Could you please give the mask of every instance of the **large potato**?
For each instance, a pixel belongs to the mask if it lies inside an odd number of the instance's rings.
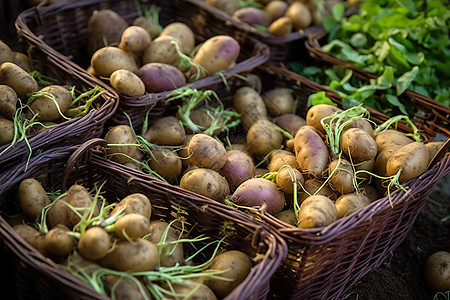
[[[36,98],[31,102],[30,107],[30,113],[36,116],[36,120],[43,121],[55,121],[61,118],[64,113],[69,107],[73,99],[70,90],[66,87],[58,85],[52,85],[42,88],[39,92],[53,95],[53,99],[47,96],[41,96]]]
[[[23,180],[20,184],[17,192],[19,205],[23,213],[29,218],[34,219],[41,215],[42,209],[51,203],[46,192],[40,183],[36,179],[32,178],[28,178]]]
[[[377,146],[375,140],[371,136],[371,135],[362,129],[358,128],[351,128],[344,131],[340,138],[341,148],[344,153],[349,160],[350,158],[352,162],[357,163],[369,160],[374,159],[377,154]]]
[[[427,170],[429,157],[429,152],[427,148],[424,143],[418,142],[414,142],[406,145],[400,148],[394,152],[387,162],[386,167],[387,174],[390,176],[396,175],[398,171],[401,171],[399,179],[400,182],[404,182],[410,179],[415,178],[422,174]]]
[[[104,137],[105,141],[112,146],[106,147],[106,152],[110,157],[113,160],[120,163],[124,163],[130,160],[131,158],[137,150],[137,146],[133,146],[137,144],[137,142],[135,134],[132,128],[128,125],[117,125],[108,129]]]
[[[37,81],[29,74],[26,71],[16,64],[11,62],[5,62],[0,65],[0,84],[7,85],[14,89],[17,95],[20,99],[28,99],[27,96],[30,93],[38,91],[39,87]]]
[[[121,48],[110,46],[99,48],[93,55],[91,59],[91,64],[96,73],[100,76],[109,78],[113,72],[120,69],[124,69],[137,74],[138,67],[133,57]]]
[[[299,168],[302,173],[310,174],[316,177],[321,177],[323,172],[328,165],[329,157],[329,152],[327,146],[321,137],[313,127],[307,125],[300,128],[295,135],[294,144],[294,148]]]
[[[315,195],[309,197],[304,200],[300,206],[298,218],[298,224],[299,228],[314,228],[319,227],[326,226],[337,220],[338,214],[337,209],[334,203],[329,198],[322,195]]]
[[[230,194],[230,190],[229,185],[225,178],[215,171],[210,169],[204,168],[196,168],[198,169],[193,169],[185,173],[182,177],[180,183],[180,187],[187,190],[194,192],[212,199],[221,202]]]
[[[185,24],[181,22],[174,22],[165,26],[159,36],[171,36],[175,38],[179,41],[179,45],[182,52],[186,53],[190,53],[194,49],[195,43],[195,37],[194,33],[190,27]]]
[[[263,157],[273,151],[281,148],[283,140],[283,136],[278,127],[271,120],[262,119],[257,121],[248,129],[246,137],[246,141],[249,151],[255,156],[259,157]]]
[[[151,143],[159,145],[166,145],[170,146],[181,145],[185,142],[186,134],[184,127],[180,123],[178,119],[174,116],[167,116],[156,119],[150,126],[141,136]]]
[[[192,163],[198,167],[203,168],[208,168],[214,170],[218,172],[225,164],[227,160],[227,152],[223,144],[214,138],[210,136],[205,134],[200,133],[192,136],[187,146],[187,150],[189,155],[189,159]]]
[[[240,88],[234,93],[233,98],[233,106],[236,111],[241,115],[241,122],[246,130],[250,128],[254,123],[260,119],[267,119],[267,108],[261,95],[253,88],[246,86]]]
[[[142,64],[152,63],[156,62],[176,66],[179,60],[179,56],[174,43],[179,43],[178,39],[174,37],[169,35],[159,36],[153,40],[147,49],[143,52],[142,59]]]
[[[280,88],[275,88],[265,92],[262,96],[267,108],[272,116],[275,117],[286,114],[293,113],[294,109],[294,99],[292,93],[290,89],[286,88],[278,87]]]
[[[151,42],[151,38],[149,33],[143,28],[139,26],[133,26],[133,25],[126,28],[122,33],[120,42],[118,47],[128,52],[137,53],[143,52],[147,48],[148,48]]]

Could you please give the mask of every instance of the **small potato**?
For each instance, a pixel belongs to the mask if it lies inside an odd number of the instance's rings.
[[[226,272],[220,273],[220,277],[224,277],[232,280],[228,281],[210,278],[205,280],[205,284],[212,289],[219,298],[224,298],[238,286],[242,282],[243,282],[250,272],[252,265],[250,258],[244,252],[237,250],[230,250],[221,253],[214,257],[207,270],[227,270]]]
[[[139,26],[135,26],[131,25],[125,29],[122,33],[120,42],[118,46],[120,48],[127,52],[138,53],[143,52],[147,48],[148,48],[151,42],[151,38],[149,33],[143,28]]]
[[[11,49],[7,44],[0,40],[0,65],[5,62],[14,62],[14,53]]]
[[[429,142],[425,144],[425,145],[429,151],[429,159],[428,164],[429,164],[440,149],[444,144],[446,142],[442,141],[436,141],[432,142]]]
[[[377,147],[378,153],[382,152],[385,148],[394,146],[395,145],[402,146],[412,142],[414,141],[399,131],[391,129],[387,130],[378,134],[374,137]]]
[[[177,66],[179,60],[179,56],[176,49],[174,42],[179,44],[179,40],[171,35],[167,35],[163,36],[159,36],[153,40],[149,47],[144,51],[142,58],[142,63],[144,64],[157,62],[158,63],[162,63],[170,65]]]
[[[192,136],[187,146],[187,150],[189,155],[189,159],[192,163],[198,167],[203,168],[208,168],[218,172],[225,164],[227,159],[227,152],[223,144],[214,138],[210,136],[205,134],[200,133]]]
[[[117,220],[114,224],[114,231],[117,236],[121,239],[136,239],[140,238],[149,233],[150,220],[145,216],[140,214],[130,213],[124,215]]]
[[[184,127],[180,123],[178,119],[174,116],[166,116],[157,119],[153,122],[147,130],[142,135],[146,140],[152,143],[159,145],[163,145],[172,146],[181,145],[185,142],[186,134]]]
[[[25,224],[21,223],[23,224],[18,224],[14,226],[13,225],[13,230],[30,245],[38,251],[43,255],[47,257],[49,256],[49,254],[45,248],[45,242],[44,244],[45,235],[43,234],[35,228],[29,225]]]
[[[39,90],[38,92],[47,93],[53,95],[54,99],[52,99],[47,96],[41,96],[36,98],[31,102],[30,107],[30,113],[36,116],[36,120],[43,121],[55,121],[62,117],[62,115],[69,107],[73,99],[70,90],[66,87],[58,85],[49,85]],[[56,101],[57,107],[55,104]]]
[[[426,282],[429,288],[436,292],[445,292],[450,290],[450,253],[446,251],[437,251],[430,255],[427,259],[425,263],[424,270],[424,274]]]
[[[77,249],[82,257],[89,260],[97,260],[105,256],[112,247],[112,242],[108,232],[106,232],[104,228],[96,226],[88,228],[81,237],[78,242]]]
[[[300,206],[298,218],[298,227],[305,229],[310,228],[323,227],[328,225],[337,220],[338,213],[335,204],[329,198],[322,195],[316,195],[308,197],[304,200]]]
[[[151,169],[157,173],[165,179],[170,182],[174,182],[181,173],[182,167],[182,162],[180,158],[176,152],[170,149],[154,147],[152,150],[152,154],[151,158],[149,162]]]
[[[303,185],[304,190],[299,190],[299,196],[298,200],[301,204],[305,199],[314,194],[317,192],[318,195],[322,195],[327,197],[332,200],[334,200],[337,198],[336,194],[330,186],[326,184],[324,186],[324,181],[319,179],[314,178],[310,179],[306,179]]]
[[[53,203],[51,207],[47,212],[47,224],[51,229],[59,224],[63,225],[70,229],[71,229],[72,224],[69,219],[68,215],[68,211],[71,209],[67,206],[66,197],[67,196],[62,196],[64,197],[59,198]]]
[[[246,143],[250,152],[255,156],[259,157],[263,157],[272,151],[281,148],[283,140],[283,135],[279,130],[278,126],[271,121],[265,119],[261,119],[257,121],[248,129],[246,139]]]
[[[240,8],[239,1],[240,0],[225,0],[227,1],[219,0],[205,0],[205,4],[206,3],[227,13],[232,16],[234,12]]]
[[[15,115],[18,98],[16,93],[13,88],[12,88],[7,85],[0,85],[0,115],[3,115],[5,118],[12,119]]]
[[[307,124],[305,119],[295,114],[289,113],[291,114],[284,114],[274,118],[274,123],[284,130],[291,134],[294,137],[296,133],[302,126],[307,125]]]
[[[147,18],[143,16],[140,16],[133,20],[132,26],[139,26],[145,29],[150,35],[152,41],[158,37],[161,31],[159,24],[155,24],[150,18]]]
[[[14,51],[13,53],[14,57],[13,62],[29,73],[33,71],[32,66],[32,62],[30,58],[30,57],[25,54],[20,52]]]
[[[371,203],[381,198],[381,196],[382,196],[380,192],[376,187],[372,185],[367,182],[363,182],[359,187],[361,193],[362,193],[368,198]]]
[[[349,193],[339,197],[336,201],[335,204],[338,214],[338,219],[343,218],[364,207],[370,204],[370,200],[365,194],[361,193]]]
[[[77,240],[73,236],[69,234],[70,230],[66,227],[62,225],[57,225],[57,226],[49,230],[45,236],[44,243],[46,251],[52,256],[57,257],[66,257],[75,249],[77,244]]]
[[[240,184],[254,176],[254,172],[255,166],[252,157],[246,153],[239,150],[228,150],[226,153],[226,161],[224,165],[219,172],[226,179],[230,186],[231,190],[236,189]]]
[[[11,62],[5,62],[0,65],[0,84],[8,85],[16,92],[17,96],[21,99],[28,99],[27,96],[30,93],[38,91],[39,87],[37,81],[29,74],[26,71],[16,64]]]
[[[271,22],[271,16],[264,10],[257,8],[249,6],[248,7],[244,7],[239,9],[234,12],[232,16],[236,19],[244,23],[246,23],[250,25],[257,25],[265,27],[269,26]]]
[[[182,86],[186,85],[186,79],[184,74],[177,68],[171,65],[166,64],[162,63],[153,62],[142,65],[137,72],[137,74],[141,79],[143,81],[147,91],[156,93],[166,91],[173,90]]]
[[[180,299],[191,299],[214,300],[218,300],[212,289],[203,283],[202,282],[202,278],[195,278],[189,279],[183,279],[183,283],[172,283],[172,287],[175,295],[170,295],[164,298],[165,299],[175,300]],[[166,282],[162,282],[162,288],[169,289]]]
[[[0,116],[0,145],[4,145],[8,144],[12,142],[14,138],[14,123],[12,120],[4,118],[5,117]]]
[[[271,18],[272,22],[284,16],[286,11],[288,7],[288,3],[282,0],[273,0],[266,4],[264,9]]]
[[[137,145],[137,141],[133,129],[128,125],[115,125],[108,130],[104,137],[105,141],[109,144],[113,145],[106,148],[106,152],[112,160],[123,164],[124,163],[130,160],[130,159],[134,154],[137,150],[137,146],[133,146],[129,144]],[[120,146],[123,144],[125,146]]]
[[[159,36],[164,36],[168,35],[176,38],[179,42],[180,49],[185,53],[190,53],[194,49],[195,43],[195,37],[194,33],[190,27],[185,24],[181,22],[174,22],[165,26]]]
[[[121,271],[135,272],[144,271],[153,271],[157,267],[158,259],[158,248],[151,242],[144,239],[138,239],[131,242],[127,240],[121,240],[116,243],[113,250],[99,260],[98,261],[100,265],[114,270]]]
[[[377,154],[377,146],[375,140],[371,137],[369,133],[359,128],[351,128],[344,131],[340,138],[341,148],[344,153],[348,159],[355,163],[370,160],[375,158]]]
[[[204,69],[198,75],[196,70],[193,66],[191,71],[195,79],[200,79],[226,69],[237,59],[240,53],[240,45],[233,37],[226,35],[215,35],[201,44],[194,57],[193,62],[199,64]]]
[[[298,170],[291,167],[281,167],[277,173],[275,180],[276,184],[279,186],[282,191],[288,194],[292,194],[296,193],[301,190],[301,186],[303,185],[304,181],[303,175]],[[294,190],[294,182],[298,183],[297,184],[297,190]]]
[[[134,193],[128,195],[119,201],[119,203],[115,206],[110,215],[112,216],[119,213],[132,214],[140,214],[144,216],[148,219],[150,219],[152,211],[152,207],[149,198],[145,195],[141,193]]]
[[[170,226],[170,224],[164,221],[158,220],[151,220],[149,227],[149,235],[145,238],[150,241],[156,245],[161,247],[160,266],[165,267],[171,267],[184,262],[184,256],[183,243],[169,244],[172,242],[174,242],[180,239],[180,234],[177,230]],[[167,234],[165,235],[166,230],[167,230]],[[164,236],[166,238],[162,240]]]
[[[66,201],[73,209],[68,210],[68,218],[72,225],[71,228],[78,223],[81,219],[79,215],[83,216],[89,214],[93,216],[93,217],[98,216],[99,212],[98,206],[94,205],[94,200],[87,189],[83,186],[78,184],[74,184],[68,189],[67,194]]]
[[[310,174],[316,177],[321,177],[322,173],[327,167],[329,159],[329,152],[325,143],[317,132],[312,126],[307,125],[300,128],[296,133],[294,143],[295,153],[300,171],[303,173]]]
[[[134,73],[124,69],[115,70],[111,75],[109,79],[111,86],[115,89],[120,93],[129,96],[141,96],[145,94],[146,90],[145,86],[142,80]]]
[[[93,55],[91,59],[91,64],[97,74],[101,76],[109,78],[113,72],[120,69],[124,69],[137,74],[138,69],[137,65],[131,54],[128,53],[121,48],[110,46],[99,48]]]
[[[307,125],[311,126],[320,132],[324,134],[326,133],[321,123],[322,119],[331,115],[342,112],[342,110],[335,106],[327,104],[320,104],[312,106],[310,109],[309,107],[306,117],[306,121]],[[325,122],[328,123],[330,122]]]
[[[297,227],[297,217],[293,209],[288,209],[290,210],[285,210],[275,215],[276,218],[290,225]]]
[[[114,274],[107,274],[102,277],[102,281],[104,286],[107,293],[111,299],[124,299],[143,300],[152,299],[151,295],[148,289],[142,286],[142,284],[137,281],[130,279],[129,277],[121,276]]]
[[[329,184],[336,190],[341,194],[346,194],[355,191],[354,181],[354,173],[351,163],[344,159],[338,160],[340,159],[335,159],[331,161],[328,167],[328,173],[331,178]]]
[[[292,20],[288,17],[280,17],[280,18],[271,23],[268,29],[268,33],[278,36],[283,36],[291,32],[293,27]]]
[[[270,172],[276,172],[283,166],[290,166],[294,168],[298,168],[298,164],[295,156],[293,152],[282,149],[278,149],[280,150],[275,150],[270,156],[270,160],[268,168]]]
[[[241,115],[241,121],[245,129],[250,128],[254,123],[260,119],[267,119],[267,108],[261,95],[253,88],[246,86],[238,89],[233,96],[233,106],[236,111]]]
[[[225,178],[215,171],[210,169],[204,168],[196,168],[198,169],[193,169],[185,173],[182,177],[180,181],[180,187],[187,190],[197,193],[204,196],[220,202],[223,202],[225,198],[230,194],[230,190],[229,185]]]
[[[291,90],[287,88],[275,88],[268,91],[263,94],[262,97],[267,108],[272,116],[275,117],[285,114],[293,113],[294,107],[294,99]]]
[[[23,180],[22,180],[19,186],[17,194],[18,198],[19,205],[22,211],[25,215],[33,220],[40,216],[42,211],[44,207],[50,204],[50,201],[46,192],[40,182],[33,178],[28,178]]]
[[[310,26],[312,22],[312,15],[310,10],[304,3],[296,1],[289,5],[285,13],[285,16],[289,17],[291,19],[293,26],[293,30],[298,30],[306,28]]]
[[[424,143],[418,142],[414,142],[406,145],[400,148],[394,152],[387,162],[386,167],[387,174],[390,176],[397,174],[397,172],[401,170],[399,180],[401,183],[405,182],[410,179],[415,178],[422,174],[427,170],[429,157],[429,152],[427,148]]]

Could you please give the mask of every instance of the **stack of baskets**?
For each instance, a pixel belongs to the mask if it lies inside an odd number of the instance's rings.
[[[89,66],[90,60],[87,51],[87,27],[88,21],[94,10],[110,9],[116,12],[130,24],[141,12],[136,1],[127,1],[85,0],[76,2],[64,0],[55,5],[27,10],[20,14],[16,21],[18,35],[24,38],[27,42],[36,47],[50,47],[77,64],[77,69],[81,72]],[[197,6],[188,1],[177,0],[165,1],[158,0],[146,2],[159,8],[159,21],[162,27],[175,21],[182,22],[190,27],[195,35],[197,43],[202,42],[211,37],[220,33],[232,36],[240,43],[240,53],[235,66],[224,72],[224,77],[229,80],[233,75],[248,71],[265,62],[269,59],[269,47],[257,39],[240,32],[230,32],[229,27],[219,19],[211,17],[209,11],[205,8]],[[172,91],[155,93],[147,93],[142,96],[132,96],[120,95],[120,103],[118,111],[113,117],[113,121],[118,124],[128,124],[129,121],[124,112],[130,116],[134,126],[139,125],[145,117],[147,110],[151,107],[150,116],[157,117],[165,113],[168,108],[163,102]],[[223,82],[224,78],[219,75],[212,75],[187,85],[189,87],[195,89],[202,89],[211,88]]]

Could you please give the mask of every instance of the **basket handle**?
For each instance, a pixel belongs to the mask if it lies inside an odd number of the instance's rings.
[[[99,146],[104,148],[107,144],[106,140],[99,138],[94,138],[87,141],[80,145],[78,149],[74,151],[68,160],[65,168],[62,175],[61,191],[64,192],[66,191],[67,182],[71,172],[76,169],[77,169],[80,163],[90,161],[92,158],[92,153],[93,149]]]

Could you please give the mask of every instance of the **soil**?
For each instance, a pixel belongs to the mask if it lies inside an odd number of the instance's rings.
[[[405,239],[386,261],[378,268],[365,275],[341,300],[380,300],[384,299],[409,300],[437,300],[450,299],[450,291],[443,293],[436,293],[427,287],[424,276],[424,266],[428,257],[436,251],[450,251],[450,174],[437,183],[424,208],[417,217],[416,221]]]

